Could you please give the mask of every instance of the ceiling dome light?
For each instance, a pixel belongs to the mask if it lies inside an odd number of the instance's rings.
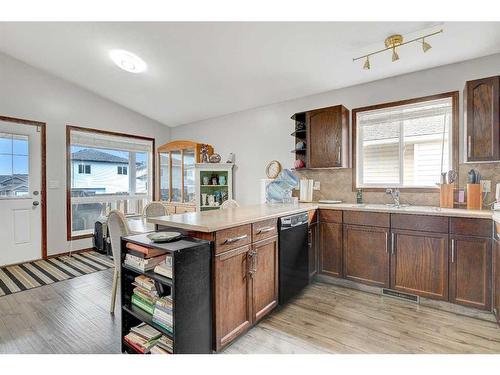
[[[115,49],[110,51],[109,55],[112,61],[119,67],[124,70],[128,72],[135,73],[139,73],[143,72],[147,69],[147,65],[141,58],[134,54],[128,51]]]

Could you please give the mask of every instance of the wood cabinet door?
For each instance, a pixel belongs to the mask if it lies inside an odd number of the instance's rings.
[[[344,278],[358,282],[381,287],[389,287],[389,277],[390,273],[389,264],[390,259],[389,254],[389,245],[388,238],[389,230],[386,228],[350,225],[344,225],[343,242],[344,246],[343,259]]]
[[[483,238],[459,236],[455,236],[451,238],[450,251],[450,302],[486,310],[491,310],[491,240],[488,238]]]
[[[464,95],[465,101],[465,117],[467,141],[467,161],[491,161],[500,159],[500,143],[499,120],[500,113],[499,108],[500,102],[499,77],[497,76],[467,82]]]
[[[247,245],[215,256],[214,267],[215,309],[216,327],[215,325],[216,349],[218,350],[225,346],[251,326],[252,319],[251,312],[252,294],[249,270],[250,256],[250,245]]]
[[[319,253],[320,257],[319,262],[319,272],[322,274],[335,277],[342,277],[342,224],[320,222],[319,233]]]
[[[313,277],[317,273],[318,267],[318,223],[314,223],[309,226],[308,240],[309,250],[309,278]]]
[[[399,291],[431,298],[444,300],[448,300],[448,234],[397,230],[393,230],[391,234],[392,239],[391,250],[391,288]]]
[[[494,279],[493,288],[493,311],[496,317],[498,322],[500,323],[500,243],[496,240],[494,240],[493,245],[493,281]]]
[[[347,110],[341,106],[336,106],[307,112],[306,122],[307,126],[307,166],[310,168],[333,167],[339,167],[346,166],[344,159],[348,157],[348,121],[345,120]]]
[[[249,265],[251,270],[252,280],[252,299],[252,310],[253,324],[270,312],[278,303],[278,295],[279,281],[278,276],[279,272],[278,263],[278,236],[254,243],[252,246],[251,260]]]

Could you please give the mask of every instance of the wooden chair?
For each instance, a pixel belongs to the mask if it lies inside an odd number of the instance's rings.
[[[114,269],[112,289],[111,300],[110,313],[114,313],[117,290],[118,284],[120,277],[121,255],[121,237],[129,235],[131,232],[128,226],[127,221],[123,213],[117,210],[112,210],[108,216],[108,227],[111,243],[113,259],[115,267]]]
[[[151,217],[155,217],[164,216],[168,214],[167,207],[166,209],[165,205],[160,202],[151,202],[145,206],[143,212],[143,216],[146,218]]]
[[[234,208],[240,207],[240,206],[237,201],[236,201],[232,199],[227,199],[229,200],[224,201],[221,206],[221,209],[225,209]]]

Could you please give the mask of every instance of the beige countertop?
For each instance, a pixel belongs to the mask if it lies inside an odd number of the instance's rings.
[[[266,204],[254,205],[228,209],[199,212],[194,212],[164,216],[153,218],[149,218],[148,222],[161,225],[201,232],[211,232],[236,226],[289,215],[307,211],[313,209],[317,209],[318,205],[313,203],[299,203],[298,205],[288,204],[274,204],[270,205]]]
[[[410,206],[397,208],[382,204],[351,204],[347,203],[335,204],[299,203],[298,205],[286,204],[276,204],[270,205],[266,204],[254,205],[222,210],[177,214],[153,218],[149,218],[148,222],[155,224],[188,230],[209,233],[219,230],[269,219],[285,216],[318,208],[322,209],[345,210],[375,212],[380,212],[437,216],[463,217],[476,218],[485,218],[490,219],[498,215],[497,219],[500,223],[500,213],[493,215],[493,211],[485,210],[448,209],[444,208],[424,206]]]

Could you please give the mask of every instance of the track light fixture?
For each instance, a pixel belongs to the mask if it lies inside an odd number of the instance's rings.
[[[371,67],[369,57],[384,52],[388,50],[392,50],[392,62],[399,60],[399,56],[395,48],[415,42],[422,42],[422,49],[424,53],[430,50],[432,47],[425,39],[443,32],[443,29],[440,30],[405,42],[403,40],[403,36],[398,34],[390,35],[385,41],[385,48],[353,59],[355,61],[362,59],[366,60],[365,61],[362,69],[369,70]]]

